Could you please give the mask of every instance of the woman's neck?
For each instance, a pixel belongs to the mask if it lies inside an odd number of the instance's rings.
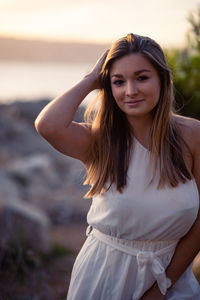
[[[152,118],[147,117],[145,118],[131,118],[127,117],[128,120],[131,126],[133,134],[138,141],[142,143],[141,144],[147,148],[149,147],[149,137],[150,131],[152,124]]]

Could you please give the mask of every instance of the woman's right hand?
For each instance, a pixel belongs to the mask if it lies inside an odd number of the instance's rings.
[[[91,77],[94,82],[93,87],[95,89],[99,89],[101,88],[100,81],[100,74],[104,63],[106,59],[107,55],[109,51],[109,49],[107,49],[100,57],[97,61],[96,63],[88,75],[85,76],[87,77]]]

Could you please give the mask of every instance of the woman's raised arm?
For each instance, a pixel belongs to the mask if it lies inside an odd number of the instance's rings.
[[[44,138],[56,149],[64,154],[78,159],[85,162],[90,141],[90,128],[84,123],[78,123],[73,121],[74,116],[79,106],[85,97],[93,90],[100,88],[99,75],[103,64],[107,55],[108,51],[106,51],[97,62],[91,72],[87,75],[79,82],[69,90],[60,96],[51,101],[39,114],[35,122],[36,131]]]

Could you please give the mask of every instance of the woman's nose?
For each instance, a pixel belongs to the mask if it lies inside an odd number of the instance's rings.
[[[127,82],[126,89],[126,94],[128,97],[132,97],[136,95],[138,92],[138,90],[137,83],[133,82]]]

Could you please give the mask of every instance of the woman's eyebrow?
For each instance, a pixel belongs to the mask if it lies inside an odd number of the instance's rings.
[[[147,72],[153,72],[150,70],[146,69],[142,69],[134,72],[135,75],[139,75],[140,73]],[[114,77],[122,78],[124,76],[120,74],[113,74],[111,77],[111,78]]]
[[[137,75],[143,72],[153,72],[151,70],[147,69],[143,69],[139,70],[133,73],[136,75]]]

